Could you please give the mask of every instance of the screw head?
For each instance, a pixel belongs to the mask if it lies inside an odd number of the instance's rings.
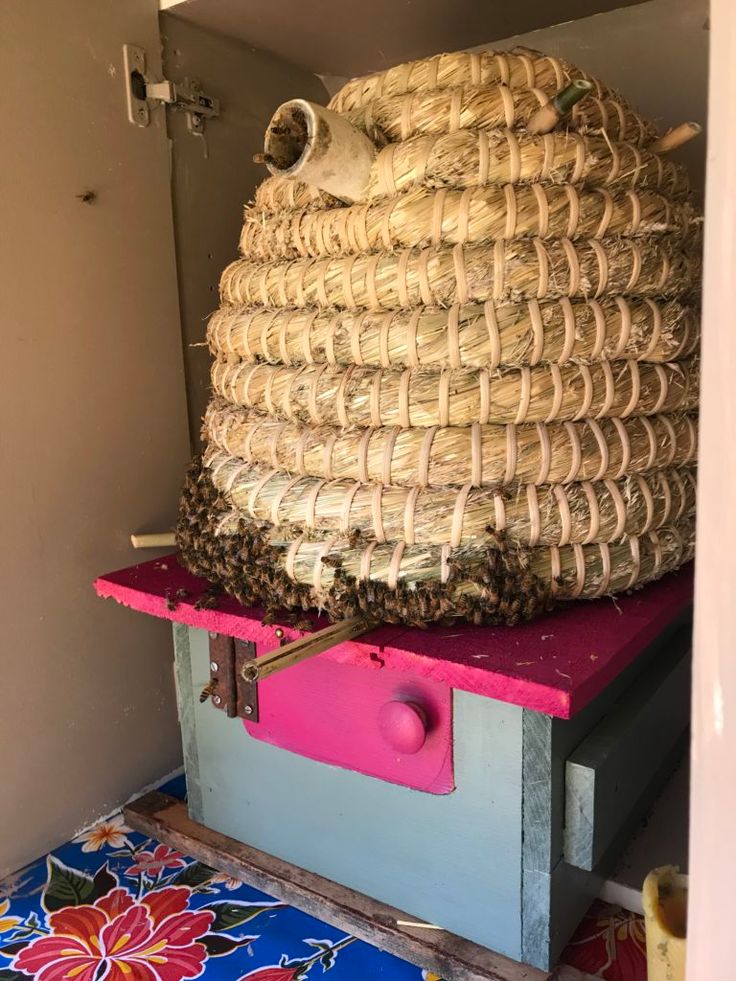
[[[221,704],[222,698],[218,695],[214,695],[213,700],[214,704],[217,705]]]
[[[253,710],[252,706],[248,705],[245,705],[243,710],[245,715],[249,716],[253,714]]]
[[[218,671],[219,666],[215,661],[211,661],[209,666],[212,673]]]
[[[283,639],[284,635],[284,631],[282,628],[278,627],[275,630],[275,636],[279,639]]]

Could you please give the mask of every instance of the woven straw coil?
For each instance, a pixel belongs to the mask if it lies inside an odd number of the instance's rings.
[[[523,51],[435,56],[348,83],[330,105],[375,141],[376,154],[363,200],[350,206],[300,180],[269,177],[246,212],[238,259],[222,273],[221,306],[209,323],[213,396],[204,421],[205,455],[187,485],[178,532],[184,558],[193,570],[210,576],[245,601],[304,608],[316,605],[339,617],[365,611],[387,620],[421,623],[456,615],[478,622],[513,621],[536,614],[554,599],[592,597],[635,587],[676,568],[692,556],[697,452],[700,226],[683,169],[650,149],[657,132],[618,95],[592,78],[593,90],[554,131],[535,136],[524,129],[531,115],[571,79],[589,77],[561,60]]]
[[[493,185],[537,183],[599,186],[609,190],[645,188],[662,191],[676,201],[687,195],[689,184],[685,171],[675,163],[632,144],[572,131],[534,136],[521,130],[495,129],[461,130],[445,135],[418,136],[401,143],[390,143],[378,152],[367,190],[367,201],[375,201],[417,187],[465,189]],[[314,187],[296,180],[271,176],[256,189],[255,215],[280,213],[307,207],[312,209],[339,204],[336,199]]]

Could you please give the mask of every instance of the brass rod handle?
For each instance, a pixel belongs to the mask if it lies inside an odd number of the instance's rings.
[[[359,616],[333,624],[316,632],[300,638],[274,650],[263,656],[244,664],[241,670],[241,676],[246,682],[253,683],[261,681],[276,673],[301,662],[341,643],[364,634],[377,626],[377,622],[364,617]]]

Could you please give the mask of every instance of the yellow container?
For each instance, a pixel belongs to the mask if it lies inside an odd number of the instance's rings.
[[[644,883],[642,893],[646,930],[648,981],[684,981],[685,977],[688,878],[673,866],[664,866],[650,871]]]

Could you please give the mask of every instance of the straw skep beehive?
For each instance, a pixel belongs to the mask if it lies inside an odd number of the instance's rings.
[[[350,82],[331,100],[331,113],[300,102],[281,107],[267,133],[265,161],[273,175],[262,183],[244,217],[240,258],[222,273],[220,308],[209,321],[213,395],[204,420],[205,453],[188,475],[177,532],[185,563],[249,605],[327,610],[336,619],[368,612],[374,619],[421,624],[457,615],[475,622],[511,622],[533,616],[557,600],[597,596],[638,587],[683,564],[693,553],[698,375],[699,222],[682,169],[665,157],[656,130],[613,91],[562,61],[527,50],[505,53],[440,55]],[[586,96],[563,118],[565,94],[577,85]]]

